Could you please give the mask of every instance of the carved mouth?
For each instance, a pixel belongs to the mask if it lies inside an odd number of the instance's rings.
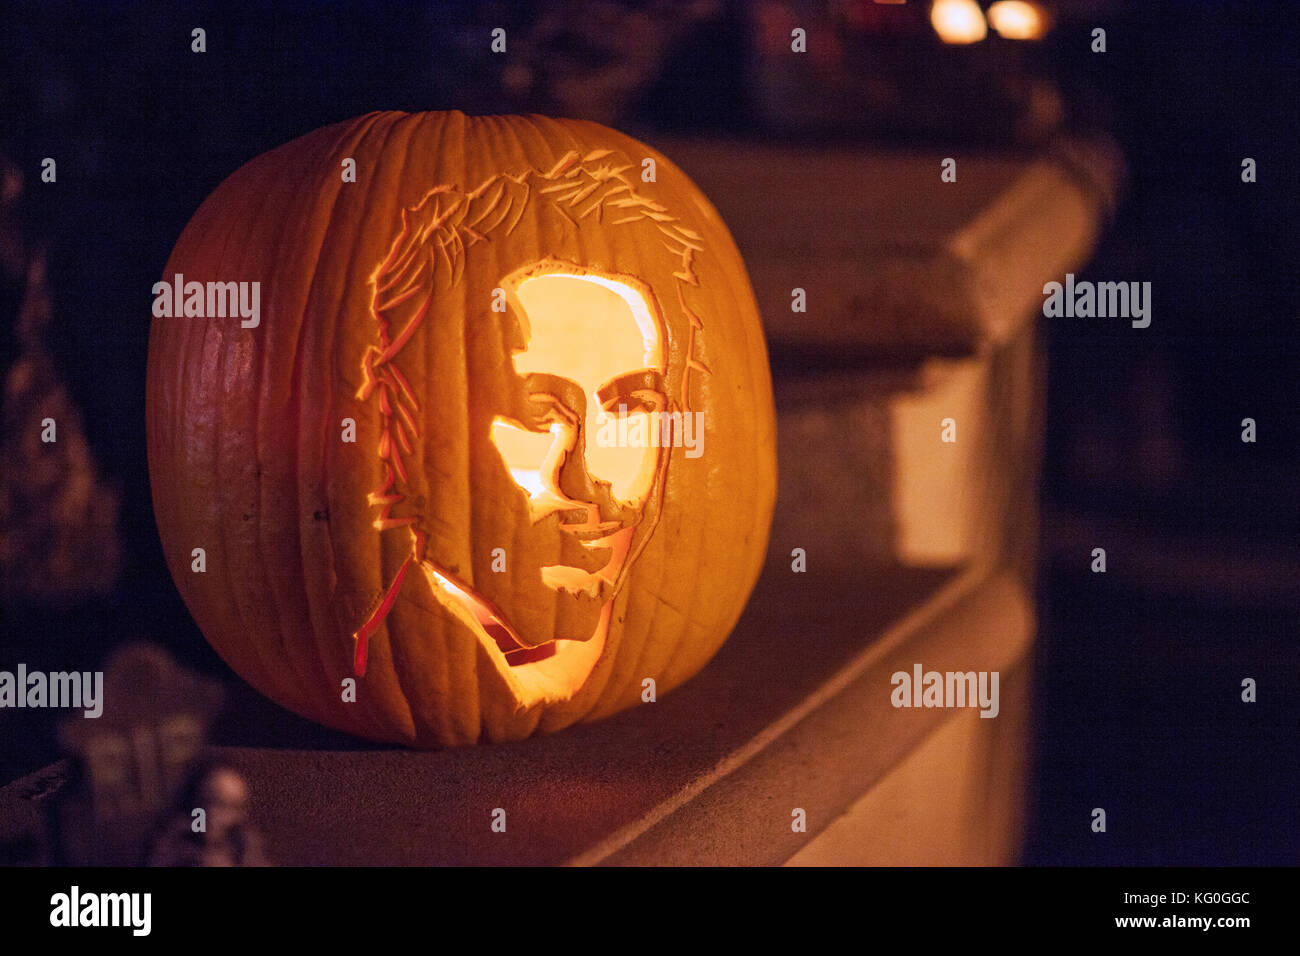
[[[594,550],[605,549],[610,550],[610,557],[604,566],[594,572],[570,565],[552,565],[541,568],[542,581],[550,588],[593,598],[611,597],[621,571],[625,565],[634,530],[617,522],[604,522],[598,524],[575,526],[560,526],[570,533],[579,537],[584,547]]]
[[[619,531],[624,529],[624,525],[618,521],[608,521],[598,523],[560,524],[560,529],[582,541],[589,546],[611,537]]]

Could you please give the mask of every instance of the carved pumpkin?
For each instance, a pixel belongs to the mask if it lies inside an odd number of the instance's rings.
[[[764,340],[746,270],[723,222],[693,184],[662,155],[596,123],[541,118],[375,113],[312,133],[248,162],[206,200],[178,240],[160,286],[178,308],[155,306],[148,367],[148,451],[156,515],[171,574],[203,633],[232,668],[264,694],[307,718],[375,740],[430,746],[516,739],[616,712],[681,683],[705,664],[733,628],[763,562],[775,493],[774,416]],[[255,283],[258,315],[242,319],[231,283]]]

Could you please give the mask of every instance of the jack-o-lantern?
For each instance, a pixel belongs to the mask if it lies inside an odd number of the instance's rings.
[[[204,635],[235,671],[266,695],[306,717],[371,739],[429,746],[515,739],[613,713],[683,682],[711,658],[734,626],[763,561],[775,494],[774,417],[764,339],[744,265],[719,215],[679,169],[641,143],[597,124],[541,118],[387,113],[323,128],[249,162],[208,197],[178,240],[156,294],[148,367],[148,452],[155,510],[170,571]]]

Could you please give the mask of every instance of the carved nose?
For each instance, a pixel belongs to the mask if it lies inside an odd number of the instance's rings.
[[[587,470],[583,431],[579,427],[573,447],[569,450],[563,463],[560,468],[558,478],[559,489],[566,498],[578,506],[594,510],[598,509],[598,504],[604,496]]]

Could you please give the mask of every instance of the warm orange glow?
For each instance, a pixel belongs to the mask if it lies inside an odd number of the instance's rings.
[[[945,43],[954,44],[965,44],[974,43],[984,39],[987,33],[987,29],[983,13],[975,0],[935,0],[931,10],[931,22],[936,32]]]
[[[1037,5],[1023,0],[998,0],[988,10],[987,17],[989,24],[1002,36],[1009,39],[1026,40],[1040,39],[1046,33],[1047,17]]]
[[[608,482],[615,498],[626,503],[642,503],[651,491],[658,459],[658,407],[644,405],[645,395],[628,393],[604,408],[596,393],[625,375],[647,369],[662,372],[665,365],[665,343],[644,296],[627,284],[598,275],[546,272],[526,278],[513,290],[527,347],[514,355],[515,371],[522,377],[533,375],[557,376],[578,387],[569,398],[582,406],[570,407],[563,396],[541,391],[532,394],[535,405],[551,410],[555,418],[546,432],[498,417],[492,426],[492,439],[515,480],[529,495],[533,520],[576,505],[559,491],[559,470],[580,440],[587,472],[595,480]]]
[[[483,647],[497,662],[499,670],[510,685],[514,698],[523,709],[543,703],[567,700],[585,683],[604,649],[613,602],[606,604],[595,632],[588,641],[557,640],[551,643],[555,653],[542,659],[511,666],[500,646],[496,632],[501,631],[517,638],[513,630],[477,595],[457,584],[426,561],[421,565],[436,594],[446,595],[443,605],[478,636]]]
[[[565,505],[565,501],[550,491],[557,483],[558,469],[568,444],[564,427],[557,423],[545,432],[530,431],[498,415],[492,426],[491,439],[509,468],[513,480],[529,494],[530,511],[534,520],[539,520],[551,512]]]

